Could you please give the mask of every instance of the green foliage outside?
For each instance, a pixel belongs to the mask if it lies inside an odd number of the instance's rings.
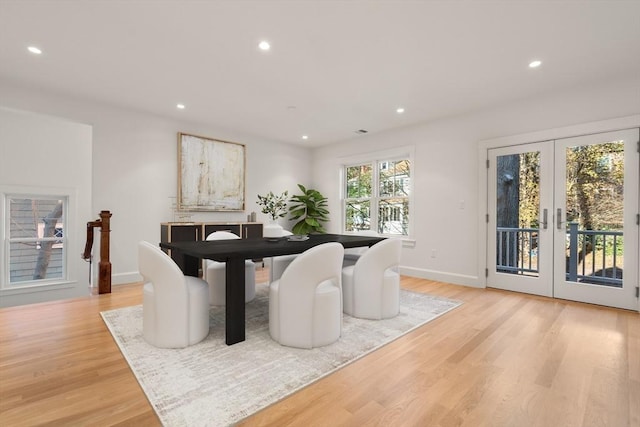
[[[567,158],[567,220],[580,223],[582,229],[597,230],[622,230],[623,218],[624,151],[623,142],[613,142],[601,144],[568,148],[566,152]]]
[[[568,222],[578,222],[580,230],[621,231],[623,227],[624,147],[621,141],[607,143],[570,147],[566,151],[566,214]],[[518,223],[521,228],[539,228],[539,207],[540,163],[539,152],[530,152],[519,155],[519,214]],[[613,254],[613,236],[607,236],[606,240],[601,236],[585,236],[595,250],[603,250],[608,256]],[[623,255],[623,239],[619,236],[616,243],[617,255]],[[548,218],[551,222],[553,214]]]
[[[540,203],[539,196],[540,174],[540,153],[536,151],[520,154],[520,170],[519,179],[520,183],[519,190],[519,224],[520,228],[539,228],[539,222],[540,214],[539,209]]]
[[[373,174],[371,163],[361,165],[348,167],[346,169],[346,231],[352,231],[367,230],[371,229],[370,218],[370,199],[372,194]]]

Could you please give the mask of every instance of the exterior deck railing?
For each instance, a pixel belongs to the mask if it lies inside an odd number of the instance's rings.
[[[539,229],[535,228],[519,228],[497,227],[497,245],[496,256],[497,270],[501,272],[530,275],[538,273],[538,261],[537,254]]]
[[[623,231],[589,230],[578,230],[578,223],[570,223],[567,231],[568,251],[566,261],[566,276],[568,281],[597,284],[622,288],[623,270],[619,253],[622,253]],[[538,240],[539,228],[520,228],[498,227],[497,232],[496,265],[499,272],[524,275],[538,275]]]

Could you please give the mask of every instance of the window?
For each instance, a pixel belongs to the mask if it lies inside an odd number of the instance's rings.
[[[345,186],[344,211],[344,231],[374,230],[380,234],[401,235],[407,236],[409,232],[409,220],[410,216],[409,205],[411,170],[411,161],[405,157],[398,159],[387,159],[351,165],[344,167]]]
[[[7,222],[5,230],[5,236],[8,242],[8,267],[9,275],[7,284],[11,287],[44,282],[56,282],[66,278],[65,265],[66,267],[65,238],[64,234],[67,205],[67,198],[57,196],[7,195],[5,205]]]

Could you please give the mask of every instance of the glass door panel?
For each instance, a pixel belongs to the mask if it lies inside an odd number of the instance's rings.
[[[638,278],[638,226],[635,221],[638,210],[638,154],[637,149],[638,129],[557,140],[555,146],[556,165],[555,260],[557,266],[554,284],[554,295],[561,298],[623,308],[638,309],[638,304],[635,294]]]

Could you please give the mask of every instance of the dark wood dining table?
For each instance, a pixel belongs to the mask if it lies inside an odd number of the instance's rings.
[[[371,246],[384,239],[380,237],[356,235],[326,234],[311,234],[307,240],[299,241],[293,241],[286,237],[275,239],[262,238],[207,241],[172,242],[159,243],[161,248],[171,250],[173,257],[182,257],[183,272],[187,275],[198,276],[198,272],[202,259],[210,259],[226,263],[226,303],[225,314],[226,344],[231,345],[245,340],[245,260],[301,253],[313,247],[324,243],[335,242],[342,244],[344,248]]]

